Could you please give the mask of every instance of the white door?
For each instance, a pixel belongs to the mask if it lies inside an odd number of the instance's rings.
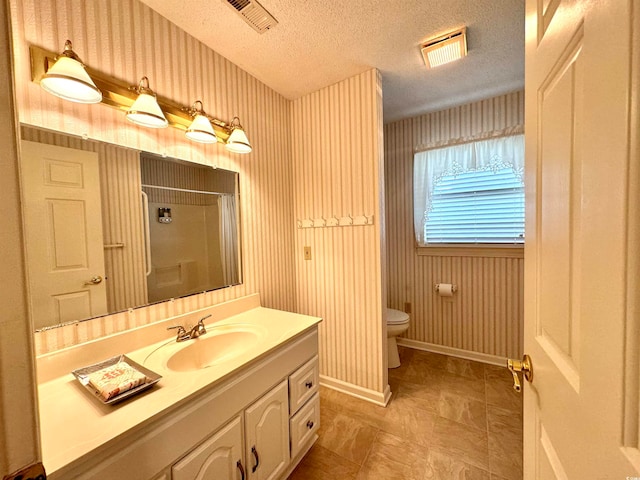
[[[525,261],[525,350],[533,362],[533,382],[524,386],[524,479],[624,479],[640,477],[640,458],[638,450],[639,405],[638,316],[630,307],[637,299],[637,274],[626,270],[638,260],[638,245],[626,244],[630,240],[628,227],[638,223],[629,214],[629,172],[637,173],[638,65],[635,61],[639,42],[631,36],[640,30],[640,2],[628,0],[527,0],[526,27],[526,141],[527,211]]]
[[[21,144],[21,164],[25,237],[32,316],[36,328],[74,320],[89,318],[107,313],[106,288],[103,280],[105,275],[98,157],[96,153],[24,141]]]
[[[172,480],[246,480],[245,466],[242,462],[242,428],[241,417],[239,416],[213,435],[172,467]]]
[[[289,463],[290,456],[289,447],[289,423],[288,382],[286,379],[245,410],[246,436],[246,455],[248,466],[248,480],[278,480]]]

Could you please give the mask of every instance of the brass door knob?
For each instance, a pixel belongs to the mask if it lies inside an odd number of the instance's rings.
[[[102,276],[97,275],[97,276],[92,277],[90,280],[84,283],[85,286],[95,285],[100,284],[103,280]]]
[[[512,373],[513,377],[514,383],[513,387],[516,392],[520,392],[522,389],[520,381],[518,376],[518,372],[522,372],[524,377],[530,384],[533,380],[533,369],[531,359],[526,353],[523,357],[522,361],[512,359],[508,359],[507,364],[508,369]]]

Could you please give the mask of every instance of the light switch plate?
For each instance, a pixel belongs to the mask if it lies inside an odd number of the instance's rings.
[[[304,259],[307,260],[311,260],[311,247],[309,246],[305,246],[304,249]]]

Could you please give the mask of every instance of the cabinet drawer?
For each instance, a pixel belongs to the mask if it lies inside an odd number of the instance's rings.
[[[304,405],[290,420],[291,450],[291,458],[295,458],[300,450],[317,431],[320,425],[320,405],[319,394],[316,393],[309,402]]]
[[[291,416],[310,398],[318,391],[319,376],[318,367],[318,357],[317,355],[289,376],[289,410]]]

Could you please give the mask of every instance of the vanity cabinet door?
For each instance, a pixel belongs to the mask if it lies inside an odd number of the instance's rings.
[[[241,416],[237,416],[228,424],[205,441],[172,467],[172,480],[242,480],[247,475],[243,473],[245,465],[242,461],[242,423]]]
[[[246,451],[248,479],[253,480],[274,480],[279,478],[285,470],[290,460],[289,451],[289,431],[288,380],[285,380],[245,410],[246,436]]]

